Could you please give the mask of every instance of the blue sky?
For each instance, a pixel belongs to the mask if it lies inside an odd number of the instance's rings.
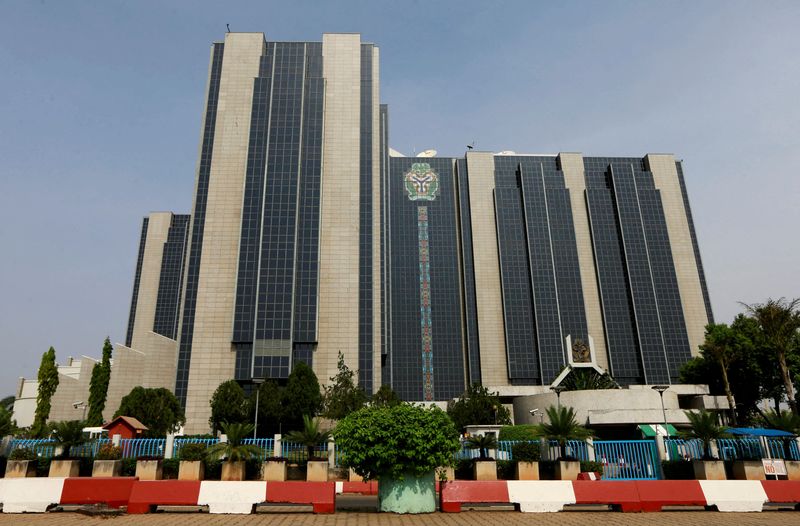
[[[800,37],[800,2],[613,2],[415,2],[389,1],[333,2],[210,2],[26,1],[0,0],[3,37],[0,41],[0,323],[0,395],[13,394],[18,376],[34,377],[42,353],[53,344],[62,363],[68,356],[99,356],[104,336],[124,341],[141,217],[154,210],[190,211],[210,43],[223,37],[226,23],[235,31],[263,31],[270,40],[320,40],[322,32],[358,32],[381,47],[381,101],[390,104],[390,144],[406,154],[434,147],[443,155],[462,155],[465,145],[476,140],[478,149],[541,153],[581,151],[588,155],[639,155],[669,151],[682,159],[716,318],[727,322],[741,309],[736,301],[755,302],[771,297],[800,296],[798,226],[800,222]]]

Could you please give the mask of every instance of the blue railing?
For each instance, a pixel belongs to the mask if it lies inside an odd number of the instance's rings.
[[[720,458],[724,460],[759,460],[764,457],[760,441],[756,438],[726,439],[725,438],[716,440]]]
[[[282,456],[286,458],[291,463],[301,463],[307,461],[307,449],[305,445],[291,442],[282,442]],[[314,452],[315,457],[322,458],[327,458],[327,443],[315,445]]]
[[[660,478],[660,466],[655,441],[651,440],[613,440],[609,441],[595,441],[594,445],[596,461],[603,464],[603,479],[616,480],[652,480]]]
[[[51,439],[15,439],[10,442],[10,450],[21,448],[30,448],[38,457],[45,458],[52,458],[54,455],[55,445],[55,441]]]
[[[178,458],[180,450],[184,445],[191,444],[204,444],[206,448],[207,448],[219,442],[218,438],[175,438],[173,445],[173,458]]]
[[[665,444],[669,460],[681,460],[702,459],[703,455],[703,445],[701,440],[696,439],[665,438]]]
[[[258,446],[261,450],[261,454],[259,458],[263,461],[267,458],[273,456],[274,448],[274,438],[249,438],[243,440],[243,444],[250,445],[254,445]]]
[[[137,458],[142,456],[163,457],[164,453],[166,440],[155,438],[145,438],[143,439],[120,439],[120,445],[122,452],[123,458]]]
[[[567,457],[575,458],[581,461],[589,461],[589,456],[588,445],[585,441],[579,440],[567,440],[565,446],[565,453]],[[557,440],[550,440],[541,455],[542,460],[554,461],[561,457],[561,448]]]
[[[800,451],[798,448],[797,441],[793,438],[781,439],[783,438],[767,438],[771,455],[772,458],[790,460],[800,460]]]

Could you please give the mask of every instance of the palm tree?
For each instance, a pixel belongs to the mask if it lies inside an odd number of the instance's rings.
[[[698,439],[702,441],[703,445],[703,460],[712,460],[711,447],[711,441],[727,437],[727,427],[719,425],[716,413],[703,410],[696,412],[684,411],[690,423],[690,430],[680,432],[684,437]]]
[[[710,324],[706,326],[705,341],[700,347],[701,351],[719,365],[722,375],[723,386],[731,412],[731,422],[737,426],[736,406],[728,376],[728,372],[732,363],[736,361],[740,355],[738,351],[746,345],[745,338],[725,324]]]
[[[781,411],[778,413],[771,411],[763,415],[765,422],[770,428],[787,432],[796,435],[800,435],[800,416],[790,411]],[[791,458],[790,452],[791,444],[794,438],[788,437],[783,437],[784,458],[788,459]]]
[[[566,459],[566,444],[568,440],[583,440],[592,437],[592,431],[581,425],[577,422],[575,410],[571,407],[563,406],[558,407],[550,406],[546,410],[549,423],[542,423],[536,427],[536,434],[544,437],[550,440],[554,440],[558,441],[560,452],[560,459]]]
[[[227,442],[220,442],[210,447],[207,451],[208,458],[217,459],[223,458],[230,462],[241,461],[260,456],[262,451],[258,446],[250,444],[244,444],[243,440],[251,435],[254,428],[253,424],[247,423],[230,423],[224,422],[220,424],[222,429],[227,438]]]
[[[612,377],[606,373],[601,374],[593,369],[581,368],[573,368],[567,377],[559,384],[564,387],[566,391],[593,390],[619,389],[619,385],[614,381]]]
[[[52,432],[53,437],[57,446],[61,446],[63,449],[61,456],[63,458],[69,458],[70,449],[75,446],[82,445],[84,441],[83,434],[84,423],[82,421],[75,420],[71,421],[64,421],[56,423]]]
[[[478,460],[488,460],[488,451],[497,448],[497,441],[494,434],[488,434],[486,435],[476,435],[472,436],[467,440],[467,444],[470,449],[479,449],[479,456]]]
[[[800,298],[789,300],[782,298],[775,300],[769,298],[765,303],[752,305],[742,304],[748,312],[758,323],[760,329],[768,344],[777,356],[788,403],[793,413],[799,414],[793,386],[787,362],[787,356],[791,351],[800,330]]]
[[[316,446],[327,441],[332,434],[328,431],[321,431],[319,428],[319,420],[312,418],[307,415],[303,415],[304,430],[300,431],[293,431],[287,435],[286,440],[292,442],[299,443],[305,445],[307,450],[307,457],[310,461],[314,456],[314,450]]]

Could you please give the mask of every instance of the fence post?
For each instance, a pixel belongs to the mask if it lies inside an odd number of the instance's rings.
[[[329,437],[327,444],[327,452],[329,468],[331,469],[335,468],[335,445],[333,437]]]
[[[273,457],[282,457],[282,434],[275,434],[274,438]]]
[[[119,434],[114,434],[112,437],[112,445],[119,448],[121,440],[121,435]]]
[[[594,446],[594,441],[592,437],[586,438],[587,453],[587,457],[590,462],[596,462],[596,456]]]
[[[545,438],[540,438],[540,457],[545,460],[551,460],[551,452],[549,446],[549,441]],[[541,453],[544,452],[544,455]]]
[[[166,435],[164,455],[164,459],[172,458],[174,451],[174,445],[175,435],[172,433]]]
[[[720,452],[717,440],[713,438],[710,442],[710,451],[711,455],[713,458],[717,458],[721,460]]]
[[[768,459],[772,459],[772,454],[769,442],[766,436],[762,436],[758,438],[763,452],[764,458]]]

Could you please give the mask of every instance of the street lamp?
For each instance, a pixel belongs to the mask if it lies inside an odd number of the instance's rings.
[[[256,386],[256,393],[255,416],[254,429],[253,434],[253,438],[256,439],[257,435],[258,417],[259,403],[260,385],[264,383],[265,379],[263,378],[252,378],[251,382]]]
[[[557,397],[557,404],[559,411],[560,409],[560,395],[564,390],[565,392],[566,388],[562,386],[551,386],[550,389],[556,393]]]
[[[669,389],[670,385],[653,385],[651,388],[659,393],[660,397],[664,426],[665,432],[667,437],[669,437],[669,430],[667,426],[667,421],[665,409],[663,395],[664,392]]]

